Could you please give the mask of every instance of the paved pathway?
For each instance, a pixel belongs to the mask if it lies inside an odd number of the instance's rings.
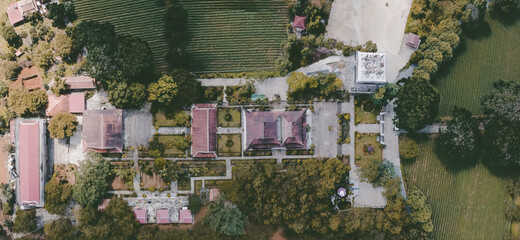
[[[242,128],[238,127],[239,128],[223,127],[218,127],[217,130],[217,134],[241,134],[243,132]]]
[[[354,127],[355,131],[356,131],[360,133],[379,133],[380,131],[380,124],[358,124],[358,125]]]
[[[159,127],[157,131],[159,134],[176,135],[181,135],[185,134],[186,130],[186,127]]]
[[[241,78],[216,78],[214,79],[197,79],[197,81],[201,82],[201,85],[204,86],[235,86],[245,84],[248,80],[249,79]]]
[[[226,175],[224,176],[210,176],[196,177],[192,177],[190,178],[191,188],[190,190],[179,190],[178,193],[181,194],[194,194],[195,181],[202,180],[204,186],[204,181],[207,180],[228,180],[232,178],[232,172],[231,159],[227,159],[225,160],[226,164]]]

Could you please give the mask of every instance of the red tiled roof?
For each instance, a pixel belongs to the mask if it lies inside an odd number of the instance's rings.
[[[69,95],[60,95],[60,97],[57,97],[57,96],[53,94],[49,94],[48,97],[48,103],[46,111],[46,116],[53,116],[58,113],[63,112],[69,112]]]
[[[136,218],[138,222],[142,224],[146,224],[147,222],[147,213],[146,209],[142,209],[136,208],[138,209],[134,209],[134,213]]]
[[[84,151],[92,151],[100,153],[106,153],[110,152],[117,153],[122,153],[123,147],[122,110],[120,109],[112,109],[110,110],[85,110],[83,113],[83,136],[82,143]]]
[[[18,76],[17,80],[11,83],[11,88],[14,87],[20,86],[28,91],[33,90],[39,89],[43,89],[42,79],[39,70],[36,66],[32,66],[32,67],[22,69],[22,70]]]
[[[10,22],[13,26],[18,23],[24,20],[24,18],[20,9],[18,6],[18,2],[14,2],[16,3],[13,3],[7,7],[7,14]]]
[[[85,109],[85,97],[84,93],[72,93],[69,97],[69,112],[72,113],[82,113]]]
[[[211,201],[212,202],[217,200],[220,195],[220,190],[218,189],[210,189],[209,197],[209,201]]]
[[[192,107],[191,113],[192,117],[192,125],[191,129],[192,139],[191,152],[194,158],[207,158],[216,157],[217,131],[217,113],[216,104],[197,104]]]
[[[158,209],[157,211],[156,209],[156,214],[157,224],[166,224],[170,223],[169,216],[169,210],[167,209]]]
[[[25,1],[20,1],[18,2],[23,14],[25,15],[25,14],[37,11],[37,8],[35,2],[32,0],[29,0]]]
[[[64,77],[67,87],[70,89],[94,89],[96,88],[95,79],[87,76],[77,76],[73,77]]]
[[[19,163],[19,204],[35,205],[40,204],[40,151],[43,149],[40,149],[40,125],[38,120],[21,120],[19,123],[18,141]]]
[[[306,148],[306,110],[296,111],[252,111],[248,110],[245,112],[246,130],[246,150],[253,149],[268,149],[280,147],[289,148]]]
[[[420,38],[418,35],[412,33],[408,33],[406,44],[408,46],[415,48],[417,48],[419,44]]]
[[[306,18],[305,16],[299,16],[295,15],[293,22],[293,28],[303,30],[307,29],[306,28],[305,24]]]
[[[180,212],[179,217],[179,221],[180,223],[189,224],[193,224],[193,217],[190,210],[188,209],[181,209]]]

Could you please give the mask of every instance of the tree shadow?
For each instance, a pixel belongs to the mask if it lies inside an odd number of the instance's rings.
[[[448,172],[455,174],[461,171],[468,170],[475,167],[479,162],[479,156],[478,152],[472,156],[465,158],[461,158],[448,152],[440,146],[438,138],[434,138],[434,145],[433,152],[438,158],[444,166]]]
[[[489,16],[493,19],[498,21],[502,24],[506,26],[510,26],[515,24],[520,18],[520,10],[516,10],[509,14],[490,14]]]
[[[499,178],[508,179],[514,177],[519,176],[520,172],[520,166],[516,163],[511,162],[507,162],[507,163],[500,159],[498,159],[490,154],[489,153],[493,151],[485,150],[485,147],[483,151],[485,153],[481,155],[481,162],[492,175]]]
[[[478,27],[472,28],[464,28],[463,31],[463,35],[471,39],[475,39],[488,38],[490,35],[491,37],[492,31],[489,22],[485,21],[478,25]]]

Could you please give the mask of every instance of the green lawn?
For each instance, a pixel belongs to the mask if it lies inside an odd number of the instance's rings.
[[[440,157],[434,152],[434,139],[423,134],[418,141],[421,150],[416,160],[408,161],[402,161],[403,175],[409,187],[416,186],[428,196],[428,200],[432,207],[432,219],[435,228],[432,237],[438,240],[447,240],[456,239],[460,240],[489,239],[502,239],[503,235],[509,230],[509,222],[505,219],[504,210],[509,196],[506,190],[507,179],[500,172],[498,176],[492,174],[482,163],[472,164],[463,163],[455,164],[446,164],[447,160]]]
[[[154,124],[155,126],[164,127],[183,127],[185,126],[187,121],[189,121],[190,117],[190,113],[188,111],[184,111],[182,110],[169,116],[168,115],[170,114],[165,113],[164,110],[160,109],[155,112],[154,114]]]
[[[356,160],[356,164],[360,165],[361,164],[362,164],[368,160],[375,160],[382,161],[382,151],[380,147],[379,148],[380,144],[377,142],[377,138],[376,134],[360,134],[360,138],[356,137],[355,142],[355,156],[356,158],[360,157],[360,160]],[[368,154],[364,155],[363,148],[364,144],[371,144],[374,148],[374,153],[370,155]]]
[[[223,135],[218,135],[217,141],[218,151],[218,155],[221,156],[240,156],[241,154],[241,134],[221,134]],[[229,140],[232,142],[232,145],[228,147],[227,144]]]
[[[165,147],[164,155],[166,156],[185,155],[185,151],[183,151],[177,148],[174,143],[176,140],[179,141],[184,140],[185,136],[181,135],[157,135],[156,137],[160,143],[164,143]]]
[[[241,112],[240,108],[218,108],[218,127],[240,127],[241,125]],[[228,122],[226,119],[226,115],[231,116],[231,120],[230,118]]]
[[[355,104],[355,124],[374,124],[378,123],[377,119],[377,115],[378,115],[381,109],[379,107],[375,107],[372,101],[371,100],[369,95],[363,94],[359,94],[361,95],[356,95],[354,96]],[[369,110],[371,111],[366,111]]]
[[[459,53],[452,62],[448,63],[445,68],[440,69],[440,75],[434,79],[435,85],[439,90],[441,98],[439,112],[440,116],[445,116],[450,115],[454,106],[464,107],[476,114],[481,113],[480,100],[481,96],[490,91],[493,82],[500,79],[520,81],[520,20],[511,26],[504,25],[499,22],[488,17],[487,20],[490,26],[491,35],[473,39],[466,36],[462,37],[463,43]]]

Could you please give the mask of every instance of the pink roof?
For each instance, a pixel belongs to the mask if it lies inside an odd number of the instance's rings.
[[[191,213],[191,210],[187,209],[181,209],[180,212],[179,217],[179,221],[180,223],[189,224],[193,224],[193,217]]]
[[[304,16],[299,16],[295,15],[293,23],[293,28],[303,30],[305,30],[306,26],[305,25],[306,17]]]
[[[74,93],[69,96],[69,112],[72,113],[82,113],[85,109],[85,97],[84,93]]]
[[[146,209],[134,209],[134,213],[136,218],[138,222],[142,224],[146,224],[147,222],[147,213]]]
[[[420,37],[417,35],[412,33],[408,33],[406,45],[411,47],[416,48],[419,46]]]
[[[77,76],[73,77],[64,77],[67,87],[70,89],[94,89],[96,88],[95,79],[87,76]]]
[[[40,197],[40,129],[39,120],[21,120],[19,123],[18,141],[19,163],[19,204],[35,205],[39,204],[41,200]]]
[[[218,189],[210,189],[209,200],[210,201],[212,202],[217,200],[220,195],[220,190]]]
[[[255,149],[288,148],[306,148],[306,110],[294,111],[248,111],[245,112],[246,130],[246,150]]]
[[[197,104],[192,107],[191,113],[192,117],[192,125],[191,129],[192,139],[191,152],[194,158],[204,158],[217,157],[216,153],[217,135],[217,113],[216,104]]]
[[[167,209],[157,209],[156,212],[157,224],[166,224],[170,223],[169,216],[169,210]]]
[[[60,95],[60,97],[57,97],[57,96],[53,94],[49,94],[48,97],[48,103],[46,111],[46,116],[53,116],[58,113],[63,112],[69,112],[69,95]]]
[[[110,110],[85,110],[83,113],[83,136],[82,143],[84,152],[87,151],[92,151],[100,153],[122,153],[123,147],[122,109],[112,109]]]
[[[18,23],[24,20],[24,18],[20,9],[18,6],[18,2],[14,2],[16,3],[13,3],[7,7],[7,14],[10,22],[13,26]]]

